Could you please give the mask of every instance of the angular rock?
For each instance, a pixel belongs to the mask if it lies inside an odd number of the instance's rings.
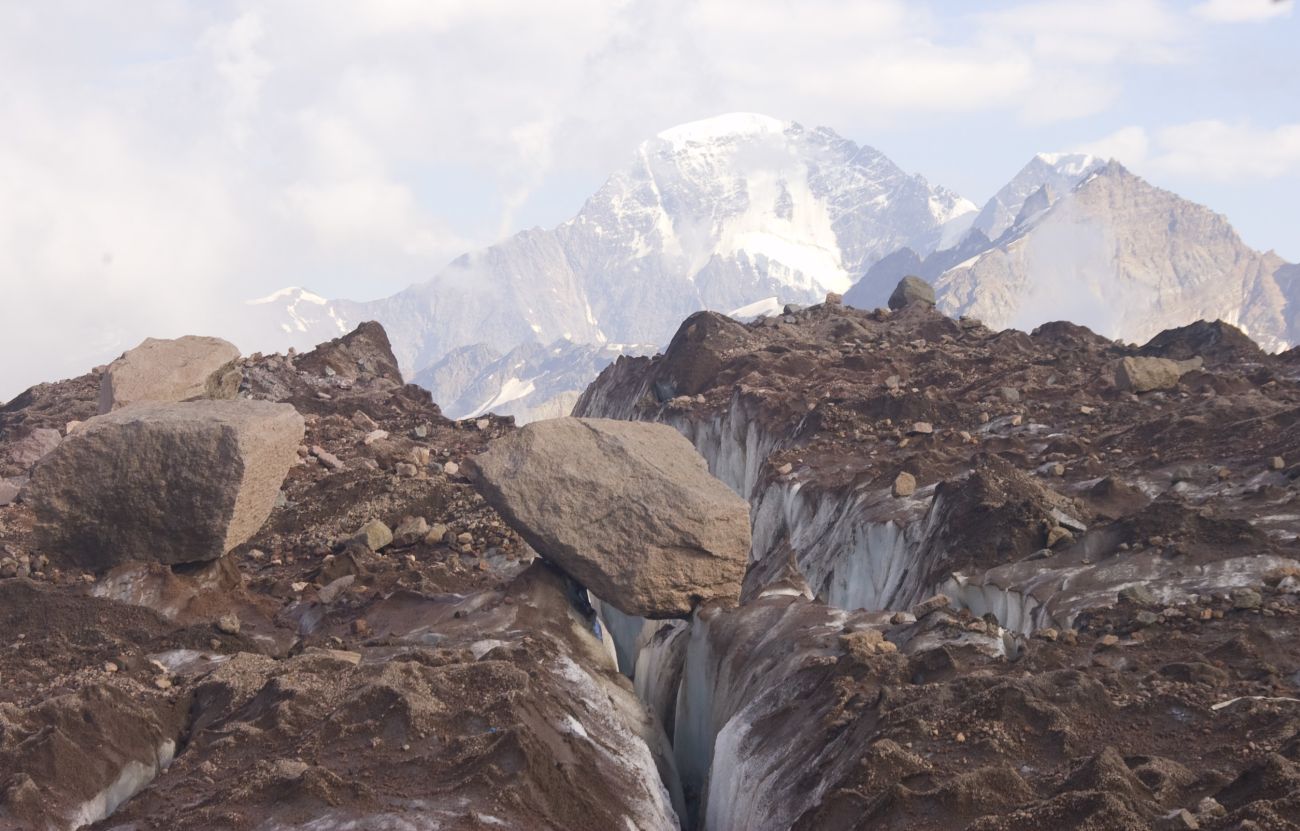
[[[145,402],[176,402],[199,398],[233,399],[238,391],[239,373],[232,363],[240,357],[239,350],[230,342],[214,337],[187,336],[175,339],[147,339],[110,364],[101,377],[98,413],[103,414],[133,404]]]
[[[915,493],[917,483],[915,477],[911,474],[905,471],[899,473],[895,479],[892,486],[892,492],[895,497],[903,497],[910,496]]]
[[[907,275],[901,279],[888,299],[888,307],[893,310],[898,310],[917,303],[931,306],[935,306],[936,298],[934,289],[924,280],[914,275]]]
[[[392,543],[394,538],[392,530],[384,523],[377,519],[372,519],[360,528],[352,538],[353,542],[361,544],[373,551],[378,551]]]
[[[21,488],[17,481],[7,478],[0,478],[0,507],[6,506],[14,502],[17,498]]]
[[[1163,358],[1147,357],[1124,357],[1116,368],[1116,385],[1121,389],[1138,393],[1175,388],[1183,375],[1202,366],[1202,361],[1199,357],[1178,361]]]
[[[25,497],[35,510],[37,543],[71,563],[97,571],[131,559],[178,563],[214,560],[251,537],[266,522],[304,434],[304,420],[292,406],[259,401],[205,401],[141,404],[92,419],[37,467]]]
[[[15,464],[25,468],[29,468],[57,448],[63,438],[57,429],[49,428],[36,428],[25,437],[14,444],[9,451],[10,460]]]
[[[620,611],[649,618],[685,617],[700,602],[714,600],[737,604],[751,544],[748,504],[709,473],[704,461],[678,432],[666,425],[598,419],[564,418],[535,422],[498,440],[472,462],[480,488],[489,502],[542,555]]]

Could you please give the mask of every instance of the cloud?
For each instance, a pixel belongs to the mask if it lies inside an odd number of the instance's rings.
[[[947,116],[955,126],[982,115],[1011,126],[1056,123],[1106,111],[1124,93],[1124,77],[1134,64],[1166,64],[1184,59],[1190,21],[1156,0],[1024,0],[994,13],[898,0],[559,0],[372,0],[272,0],[195,4],[148,0],[123,5],[46,0],[0,5],[0,216],[0,345],[33,344],[24,362],[0,362],[0,399],[37,380],[78,372],[147,336],[211,330],[217,307],[298,283],[332,296],[368,299],[429,278],[450,259],[513,230],[524,215],[563,218],[577,207],[573,186],[561,189],[570,203],[536,206],[559,182],[596,181],[628,161],[637,142],[673,124],[728,111],[754,111],[852,130],[857,136]]]
[[[1079,150],[1097,155],[1116,158],[1127,165],[1152,172],[1194,180],[1238,183],[1249,180],[1269,180],[1284,176],[1300,175],[1300,124],[1286,124],[1271,128],[1261,128],[1248,124],[1231,124],[1216,120],[1203,120],[1159,128],[1151,136],[1145,128],[1134,126],[1126,127],[1097,141],[1081,146]]]
[[[1192,8],[1193,14],[1207,21],[1223,23],[1257,22],[1277,17],[1289,16],[1293,12],[1294,4],[1292,0],[1229,0],[1207,0]]]

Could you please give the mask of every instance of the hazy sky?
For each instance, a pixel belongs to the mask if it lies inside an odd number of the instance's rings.
[[[87,367],[144,336],[199,331],[214,304],[300,284],[329,296],[372,299],[426,278],[452,257],[526,226],[551,226],[568,217],[642,139],[676,123],[740,109],[829,127],[980,203],[1040,150],[1089,149],[1117,157],[1139,174],[1228,215],[1249,244],[1300,261],[1300,27],[1291,1],[1053,0],[987,3],[904,0],[627,0],[408,0],[237,2],[42,0],[0,7],[0,401],[62,366]]]

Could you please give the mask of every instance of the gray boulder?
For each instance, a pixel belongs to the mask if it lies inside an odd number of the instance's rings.
[[[49,428],[36,428],[22,439],[14,443],[9,449],[10,460],[15,464],[23,468],[29,468],[60,445],[63,437],[57,429]]]
[[[233,399],[238,391],[240,376],[233,362],[240,357],[239,350],[230,342],[214,337],[186,336],[171,340],[149,338],[111,363],[102,376],[99,399],[99,413],[103,414],[133,404],[144,402],[176,402],[199,398]]]
[[[214,560],[251,537],[266,522],[304,434],[304,420],[291,405],[257,401],[203,401],[182,403],[140,404],[89,420],[36,467],[24,498],[34,509],[38,545],[73,565],[99,570],[126,560],[151,560],[170,564]]]
[[[1126,357],[1121,360],[1116,369],[1115,381],[1120,389],[1139,393],[1157,390],[1166,390],[1175,388],[1183,374],[1202,367],[1203,363],[1200,357],[1179,361],[1154,357]]]
[[[698,602],[716,600],[735,605],[738,601],[751,543],[748,504],[713,476],[691,444],[674,429],[660,424],[599,419],[566,418],[535,422],[494,442],[488,451],[468,462],[485,497],[536,551],[623,613],[650,618],[687,617]]]
[[[900,280],[888,300],[889,309],[898,310],[916,303],[934,306],[936,302],[936,295],[931,285],[916,275],[907,275]]]

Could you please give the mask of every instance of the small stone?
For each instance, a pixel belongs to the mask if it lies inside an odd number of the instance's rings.
[[[892,625],[902,625],[911,623],[915,621],[914,617],[908,613],[902,612],[896,612],[891,616],[890,621]]]
[[[367,621],[363,618],[358,618],[352,622],[351,627],[353,633],[360,636],[365,636],[371,631]]]
[[[346,466],[337,456],[327,451],[319,445],[315,445],[310,448],[310,453],[325,467],[334,470],[343,470]]]
[[[430,529],[426,520],[422,516],[408,517],[403,518],[394,533],[394,539],[400,545],[412,545],[418,542],[428,534]]]
[[[347,574],[332,581],[320,589],[317,595],[320,602],[326,605],[332,604],[338,597],[341,594],[355,583],[356,576],[353,574]]]
[[[1020,391],[1013,387],[1003,387],[999,389],[999,394],[1003,400],[1009,403],[1019,403],[1021,398]]]
[[[892,390],[898,390],[901,386],[901,378],[897,375],[890,375],[885,379],[884,383],[887,389]]]
[[[914,435],[929,435],[933,433],[934,429],[932,423],[921,421],[913,423],[909,431],[909,434]]]
[[[1054,463],[1048,466],[1047,470],[1050,475],[1056,477],[1063,477],[1066,471],[1065,464],[1059,463]]]
[[[887,301],[890,310],[899,310],[915,304],[934,306],[936,301],[936,297],[933,287],[923,279],[915,275],[906,275],[898,283]]]
[[[444,540],[449,530],[445,524],[439,523],[432,525],[424,540],[426,544],[433,545],[441,544]]]
[[[1054,642],[1058,640],[1059,632],[1057,629],[1048,627],[1038,629],[1033,633],[1033,637],[1039,639]]]
[[[393,542],[393,533],[387,525],[378,519],[372,519],[360,528],[352,537],[352,541],[357,542],[376,552],[380,550]]]
[[[369,446],[378,441],[388,438],[389,434],[387,431],[380,429],[376,429],[369,432],[363,439],[363,444]]]
[[[490,419],[485,418],[481,418],[475,421],[475,427],[481,431],[486,431],[491,425]]]
[[[310,584],[305,581],[296,581],[291,584],[291,590],[296,593],[302,593]]]
[[[1119,638],[1113,634],[1106,634],[1100,638],[1098,642],[1100,646],[1108,648],[1116,646],[1119,642]]]
[[[894,480],[892,487],[892,492],[895,497],[906,497],[914,494],[917,486],[916,478],[910,473],[905,471],[899,473]]]
[[[980,423],[987,424],[990,420],[990,414],[987,412],[981,412],[979,415],[979,419]]]
[[[240,634],[241,626],[241,622],[238,616],[233,613],[228,613],[219,617],[215,625],[217,630],[223,634],[234,635]]]
[[[1160,618],[1155,612],[1148,610],[1141,610],[1135,616],[1135,621],[1142,626],[1150,626],[1156,624]]]
[[[161,690],[168,690],[173,686],[173,682],[166,676],[159,676],[154,679],[154,686]]]
[[[971,443],[973,439],[972,434],[967,431],[959,431],[957,434],[958,439],[963,443]]]
[[[352,423],[359,428],[368,431],[373,431],[379,428],[378,423],[365,412],[358,410],[352,415]]]
[[[828,292],[825,301],[825,305],[833,305],[837,306],[842,304],[842,294],[833,292]]]
[[[1081,405],[1079,408],[1079,413],[1083,415],[1091,415],[1096,412],[1096,408],[1086,405]]]
[[[1156,598],[1149,588],[1142,584],[1135,584],[1123,587],[1118,593],[1118,599],[1139,606],[1150,606],[1154,605],[1158,602]]]
[[[456,462],[448,461],[443,466],[443,472],[449,477],[458,475],[460,470],[459,466]]]
[[[418,475],[419,469],[413,464],[404,462],[400,462],[396,464],[394,469],[396,474],[401,477],[413,478]]]
[[[784,476],[789,474],[793,471],[793,466],[789,461],[776,468],[777,475]]]
[[[1020,414],[1016,414],[1012,416],[1010,423],[1011,426],[1016,427],[1023,425],[1023,416]]]
[[[1046,544],[1049,549],[1061,544],[1067,544],[1074,541],[1074,534],[1068,529],[1059,525],[1051,528],[1048,532],[1046,540]]]
[[[103,671],[107,673],[115,673],[119,671],[119,667],[115,662],[111,661],[106,661],[103,665]]]
[[[1285,460],[1280,456],[1274,456],[1270,461],[1270,466],[1272,470],[1279,471],[1285,469]]]
[[[950,608],[951,600],[945,595],[941,594],[937,594],[915,605],[911,611],[912,615],[918,620],[926,615],[938,610]]]
[[[956,743],[965,743],[967,739],[966,735],[962,732],[958,732],[955,736]]]
[[[1207,796],[1198,803],[1197,810],[1197,815],[1214,818],[1225,816],[1227,812],[1225,807],[1212,797]]]
[[[429,430],[428,424],[420,424],[415,427],[412,432],[414,437],[420,439],[427,438]]]
[[[1185,809],[1181,809],[1160,819],[1156,826],[1157,831],[1197,831],[1200,826],[1195,816]]]
[[[1231,594],[1232,604],[1234,609],[1243,610],[1250,610],[1259,609],[1262,605],[1262,598],[1259,592],[1248,588],[1235,589]]]
[[[470,545],[473,541],[473,536],[468,532],[461,532],[456,539],[460,545]]]

